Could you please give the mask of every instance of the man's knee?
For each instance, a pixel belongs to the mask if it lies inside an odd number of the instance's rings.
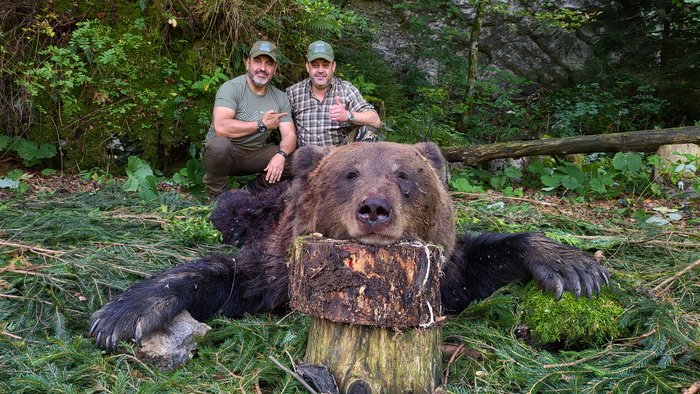
[[[229,139],[225,137],[217,136],[205,142],[204,157],[218,158],[222,158],[227,156],[231,154],[231,150],[234,149]]]

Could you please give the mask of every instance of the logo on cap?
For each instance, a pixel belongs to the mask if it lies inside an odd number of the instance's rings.
[[[331,45],[323,41],[317,41],[310,44],[308,48],[307,55],[307,61],[310,62],[316,59],[321,58],[326,60],[330,62],[334,62],[334,56],[333,49]]]

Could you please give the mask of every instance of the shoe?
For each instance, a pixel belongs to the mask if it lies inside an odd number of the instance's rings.
[[[226,184],[223,188],[218,191],[214,191],[210,189],[208,189],[207,194],[208,192],[209,201],[212,202],[216,201],[223,193],[229,190]]]
[[[254,194],[255,192],[251,184],[252,181],[250,181],[244,185],[239,189],[246,192],[247,192],[251,194]]]

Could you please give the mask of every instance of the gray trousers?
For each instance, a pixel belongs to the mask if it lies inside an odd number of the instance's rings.
[[[258,150],[248,151],[235,147],[227,137],[216,136],[204,143],[203,160],[206,172],[203,178],[203,182],[210,192],[219,193],[226,187],[229,175],[234,176],[259,174],[249,185],[253,192],[257,192],[273,185],[266,181],[263,171],[271,159],[279,149],[279,145],[266,146]],[[285,161],[282,178],[292,177],[292,154]]]

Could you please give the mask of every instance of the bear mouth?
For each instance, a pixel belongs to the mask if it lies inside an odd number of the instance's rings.
[[[356,241],[363,244],[376,245],[388,246],[396,243],[400,240],[396,237],[388,235],[376,233],[371,233],[353,237]]]
[[[396,226],[392,225],[391,221],[379,224],[370,224],[359,222],[358,225],[350,235],[352,239],[360,243],[366,244],[385,245],[390,245],[398,242],[402,236],[402,232]]]

